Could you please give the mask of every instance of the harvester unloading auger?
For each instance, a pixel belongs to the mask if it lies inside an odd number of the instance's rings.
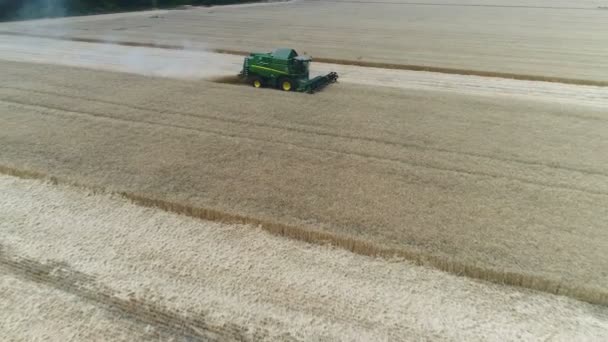
[[[338,77],[337,73],[333,72],[323,76],[318,76],[312,79],[309,78],[309,66],[312,58],[308,56],[299,56],[295,50],[291,49],[282,48],[277,49],[270,53],[252,53],[244,59],[243,69],[239,75],[247,82],[257,88],[266,87],[272,87],[288,91],[296,91],[312,93],[320,89],[329,84],[337,81]]]

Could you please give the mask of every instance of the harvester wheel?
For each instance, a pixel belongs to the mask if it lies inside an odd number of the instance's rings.
[[[260,88],[264,86],[263,81],[260,77],[255,76],[250,79],[250,83],[256,88]]]
[[[281,89],[284,91],[290,91],[294,90],[294,85],[293,81],[287,78],[280,78],[278,84],[280,89]]]

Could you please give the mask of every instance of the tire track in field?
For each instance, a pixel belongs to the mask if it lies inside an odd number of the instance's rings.
[[[0,98],[0,102],[21,106],[32,109],[37,113],[41,115],[60,116],[70,115],[74,116],[89,117],[114,121],[120,121],[135,124],[142,124],[160,127],[167,127],[201,133],[210,134],[222,137],[234,138],[239,139],[290,146],[297,148],[369,159],[382,162],[393,162],[414,167],[418,167],[440,171],[462,174],[477,177],[484,177],[494,179],[505,179],[535,186],[560,190],[575,191],[586,193],[591,195],[608,196],[608,192],[602,191],[592,190],[567,184],[556,184],[547,182],[533,181],[525,178],[494,174],[487,172],[475,171],[459,168],[453,168],[428,165],[420,163],[415,163],[405,159],[382,157],[368,153],[354,152],[335,149],[315,147],[273,139],[252,137],[234,133],[230,134],[223,131],[198,128],[188,126],[158,122],[146,120],[137,120],[124,118],[120,118],[109,115],[92,112],[68,110],[64,108],[46,105],[38,105],[20,101],[10,100]],[[45,110],[57,111],[60,113],[55,113],[45,112]]]
[[[260,328],[253,334],[238,326],[231,324],[216,326],[208,323],[204,314],[180,313],[142,299],[122,295],[113,289],[98,283],[95,277],[78,271],[72,268],[66,263],[53,261],[41,262],[9,253],[6,247],[0,244],[0,267],[20,278],[48,286],[73,295],[84,300],[108,309],[136,322],[154,326],[167,335],[189,341],[257,341],[268,334]]]
[[[63,97],[69,99],[76,99],[90,102],[107,104],[137,110],[151,112],[163,115],[177,115],[200,119],[206,119],[241,125],[284,130],[294,132],[345,139],[365,141],[408,149],[414,149],[422,151],[430,151],[484,159],[509,163],[513,163],[530,166],[536,166],[543,167],[560,171],[562,170],[579,173],[592,176],[597,176],[608,177],[608,173],[606,172],[563,165],[557,165],[550,163],[520,159],[486,155],[481,153],[453,150],[444,148],[430,147],[412,143],[404,143],[378,138],[363,136],[337,133],[297,127],[292,127],[281,125],[262,123],[253,121],[228,118],[205,114],[193,113],[175,110],[160,110],[143,106],[131,105],[119,102],[82,96],[68,95],[57,92],[38,90],[9,86],[0,85],[1,88],[33,93]],[[591,120],[608,121],[607,119],[581,116]],[[564,115],[564,117],[578,117],[577,115]],[[23,103],[33,105],[43,105],[36,103]]]

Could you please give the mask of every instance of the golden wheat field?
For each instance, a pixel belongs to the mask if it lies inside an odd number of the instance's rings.
[[[8,339],[46,340],[197,341],[326,341],[425,340],[449,341],[455,339],[494,341],[541,338],[602,340],[608,337],[608,313],[605,308],[538,292],[484,283],[413,265],[409,261],[396,259],[391,262],[357,255],[349,252],[273,236],[255,227],[206,221],[137,206],[118,196],[50,183],[0,176],[0,211],[3,215],[0,225],[4,236],[0,259],[0,318],[3,322],[2,335]]]
[[[256,227],[205,221],[134,205],[121,196],[2,175],[0,179],[0,210],[3,214],[0,227],[4,233],[0,258],[0,318],[3,323],[1,334],[8,340],[32,340],[211,341],[337,341],[380,341],[433,339],[438,341],[469,340],[539,339],[551,336],[559,340],[602,340],[608,337],[607,308],[533,291],[485,283],[414,265],[406,260],[395,259],[390,262],[362,256],[345,251],[272,236]]]
[[[303,1],[150,11],[0,24],[0,336],[3,340],[230,341],[509,341],[514,340],[603,341],[608,339],[608,125],[608,73],[604,1],[417,1]],[[262,51],[285,45],[314,55],[312,74],[338,71],[341,81],[313,95],[252,88],[237,82],[244,51]]]
[[[329,238],[367,255],[397,250],[408,255],[430,255],[440,257],[439,267],[501,282],[526,284],[538,289],[568,294],[592,301],[606,301],[607,265],[603,255],[607,236],[603,226],[607,206],[606,171],[606,114],[604,109],[442,94],[340,85],[312,97],[199,81],[188,82],[31,64],[5,63],[0,92],[2,111],[2,165],[20,170],[30,170],[84,184],[88,184],[181,204],[187,208],[209,209],[265,222],[294,226],[300,234],[324,233],[317,239]]]

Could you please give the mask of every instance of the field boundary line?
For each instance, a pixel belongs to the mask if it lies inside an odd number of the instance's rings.
[[[105,285],[98,283],[95,277],[74,269],[66,263],[48,260],[44,263],[40,261],[9,253],[7,247],[0,244],[0,269],[4,268],[12,274],[25,280],[44,285],[76,296],[81,299],[92,303],[111,312],[116,312],[128,319],[140,324],[151,325],[160,330],[160,332],[173,337],[180,336],[189,341],[257,341],[269,333],[262,328],[252,331],[234,324],[229,323],[218,325],[208,323],[204,313],[184,312],[178,312],[158,304],[152,303],[145,299],[123,294]]]
[[[322,57],[315,57],[314,60],[321,63],[346,65],[373,68],[433,72],[437,73],[461,75],[486,77],[533,81],[603,87],[608,87],[608,81],[568,78],[553,76],[548,76],[489,71],[454,68],[446,67],[422,65],[391,63],[341,59]],[[7,31],[0,31],[0,35],[20,36],[70,41],[137,47],[145,47],[172,50],[187,50],[184,46],[180,45],[152,43],[121,40],[107,40],[74,36]],[[209,50],[193,50],[196,51],[203,51],[242,56],[247,56],[250,52],[238,50],[217,48]]]
[[[408,260],[419,266],[425,266],[443,271],[452,274],[486,281],[497,284],[514,286],[568,297],[594,304],[608,306],[608,290],[596,287],[571,285],[551,278],[512,271],[500,270],[476,264],[469,264],[455,260],[449,257],[422,252],[418,250],[403,248],[398,249],[386,247],[361,239],[339,234],[320,231],[307,227],[290,225],[265,219],[238,214],[210,208],[196,207],[188,204],[150,197],[144,194],[126,191],[110,190],[100,186],[91,186],[46,174],[41,172],[0,165],[0,173],[18,178],[47,181],[55,185],[65,185],[83,189],[99,194],[118,195],[142,207],[154,208],[199,219],[224,223],[248,225],[259,228],[274,235],[318,245],[329,245],[352,252],[359,255],[389,259],[399,258]]]

